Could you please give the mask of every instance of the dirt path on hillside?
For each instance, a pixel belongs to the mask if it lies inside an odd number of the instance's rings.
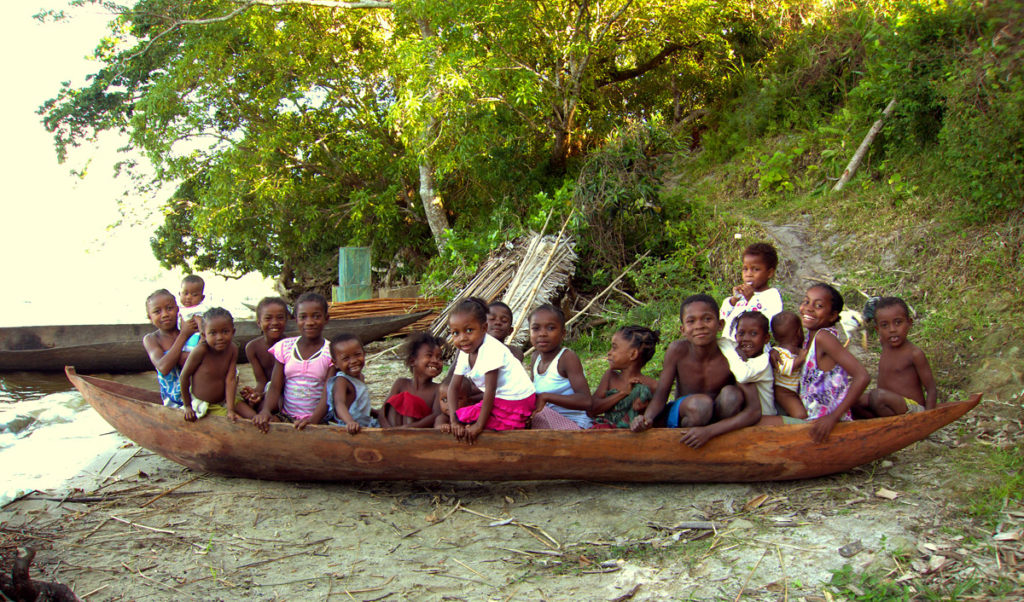
[[[154,599],[363,600],[786,600],[830,601],[855,595],[864,584],[840,587],[829,583],[847,564],[853,572],[871,571],[921,591],[946,592],[959,583],[999,588],[1008,599],[1024,593],[1023,507],[1008,500],[996,512],[995,521],[966,518],[960,506],[977,496],[980,467],[972,448],[999,449],[1021,424],[1012,404],[989,401],[965,419],[887,458],[841,475],[792,483],[683,485],[595,483],[570,481],[510,483],[446,482],[317,484],[266,482],[196,473],[126,442],[113,456],[100,458],[62,490],[37,493],[0,511],[0,550],[7,558],[19,544],[40,549],[33,570],[37,579],[63,581],[88,600]],[[803,293],[807,282],[832,273],[799,224],[769,227],[786,262],[778,280],[786,294]],[[394,378],[406,371],[394,354],[377,344],[366,369],[373,399],[382,399]]]
[[[760,224],[772,239],[779,256],[779,264],[773,284],[779,289],[788,310],[797,311],[798,306],[808,288],[819,281],[841,288],[840,283],[836,282],[834,276],[837,272],[825,258],[822,247],[815,243],[809,233],[809,218],[801,217],[798,222],[783,224],[764,222]],[[871,374],[877,373],[878,355],[864,346],[863,339],[856,331],[848,333],[841,329],[841,339],[845,342],[847,336],[853,336],[853,344],[847,346],[856,358],[863,363]],[[846,307],[859,310],[866,299],[858,296],[853,299],[845,299]]]
[[[810,285],[818,281],[833,282],[832,276],[835,272],[824,259],[819,248],[811,242],[807,230],[808,219],[804,217],[803,222],[779,225],[767,222],[761,224],[772,238],[780,256],[780,263],[774,283],[783,295],[787,308],[794,308]]]

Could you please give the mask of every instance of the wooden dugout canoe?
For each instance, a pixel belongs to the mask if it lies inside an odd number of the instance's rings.
[[[153,324],[117,324],[113,325],[67,325],[12,327],[0,328],[0,372],[22,371],[53,372],[63,371],[65,366],[72,365],[83,372],[117,373],[146,371],[153,369],[142,343],[143,336],[155,330]],[[324,333],[326,338],[345,332],[356,334],[364,344],[381,338],[415,322],[429,313],[425,312],[333,320],[329,321]],[[235,341],[243,350],[245,344],[262,334],[255,321],[237,321]],[[298,336],[297,326],[292,319],[288,324],[285,336]],[[239,362],[247,362],[244,353],[239,353]]]
[[[366,429],[354,436],[335,426],[311,426],[300,432],[287,424],[271,424],[269,434],[260,433],[249,423],[210,415],[195,423],[185,423],[180,411],[162,407],[157,393],[98,378],[77,375],[73,367],[66,368],[68,378],[84,397],[116,430],[143,447],[194,470],[255,479],[303,481],[396,480],[549,480],[558,479],[654,482],[742,482],[804,479],[842,472],[890,454],[921,439],[965,414],[979,403],[981,395],[976,393],[969,401],[944,404],[931,411],[894,417],[839,423],[824,444],[814,444],[809,437],[810,425],[746,428],[717,437],[697,451],[680,444],[677,430],[656,428],[637,435],[625,430],[558,431],[532,430],[483,433],[473,446],[458,442],[451,436],[432,429],[388,430]]]

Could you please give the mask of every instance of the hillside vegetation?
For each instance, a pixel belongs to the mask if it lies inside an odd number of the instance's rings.
[[[866,295],[902,295],[919,314],[913,334],[936,364],[945,389],[993,388],[1004,396],[1021,393],[1021,327],[1008,310],[1022,294],[1020,272],[1024,225],[1024,35],[1014,24],[1024,17],[1024,5],[1017,3],[954,3],[897,4],[885,9],[863,5],[819,14],[815,22],[791,35],[755,68],[735,78],[730,96],[708,110],[699,127],[681,133],[701,136],[693,151],[675,153],[662,201],[688,216],[683,227],[669,219],[664,230],[676,250],[634,281],[639,299],[654,301],[706,289],[722,296],[738,275],[739,250],[758,234],[759,223],[801,223],[839,272],[831,275],[852,307],[863,305]],[[830,191],[861,140],[892,98],[896,107],[852,181],[840,193]],[[651,287],[652,271],[664,275],[665,288]],[[664,240],[656,236],[648,248],[665,250]]]

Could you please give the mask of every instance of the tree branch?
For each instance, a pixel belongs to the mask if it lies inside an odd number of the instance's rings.
[[[699,41],[689,45],[685,45],[676,43],[669,43],[657,54],[641,64],[629,69],[619,70],[614,69],[609,71],[606,76],[596,81],[596,88],[600,89],[605,86],[633,79],[640,76],[664,63],[671,55],[680,50],[685,49],[691,50],[697,46]]]
[[[129,56],[125,62],[129,62],[146,53],[153,45],[158,40],[185,25],[202,25],[226,21],[231,19],[247,10],[253,6],[254,2],[250,1],[245,3],[234,10],[223,16],[204,19],[191,19],[179,20],[170,25],[168,28],[151,38],[141,50]]]
[[[629,9],[633,2],[633,0],[629,0],[623,4],[608,20],[591,42],[595,45],[599,45],[603,40],[605,36],[613,24],[618,21],[621,16]]]
[[[584,55],[581,60],[573,69],[571,74],[573,81],[573,92],[575,96],[579,95],[581,85],[582,75],[586,70],[593,55],[593,48],[601,44],[601,43],[614,23],[629,9],[634,0],[627,0],[603,25],[591,41],[591,46]]]

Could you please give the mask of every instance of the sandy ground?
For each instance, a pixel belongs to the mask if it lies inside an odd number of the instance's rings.
[[[793,483],[742,485],[603,484],[584,482],[481,483],[477,482],[355,483],[329,485],[245,480],[196,473],[126,442],[114,455],[101,458],[60,490],[37,493],[0,511],[0,533],[9,549],[16,544],[38,548],[33,577],[68,583],[80,597],[92,600],[264,599],[590,600],[737,599],[770,600],[826,600],[836,595],[829,583],[833,572],[848,564],[856,569],[876,567],[915,579],[998,569],[967,561],[964,530],[941,529],[955,509],[947,506],[956,473],[949,472],[945,456],[977,436],[970,428],[948,428],[892,456],[844,475]],[[373,398],[380,400],[403,367],[387,353],[368,364]],[[995,533],[966,524],[988,542]],[[143,383],[150,374],[121,378]]]

